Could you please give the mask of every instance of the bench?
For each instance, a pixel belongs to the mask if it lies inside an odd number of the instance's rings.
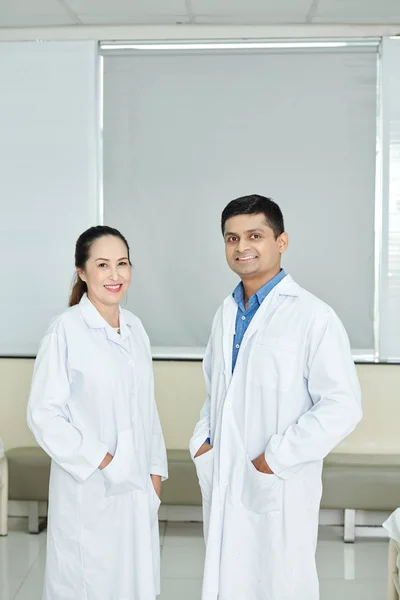
[[[324,460],[323,479],[323,491],[321,508],[344,510],[345,531],[344,538],[346,542],[354,542],[356,530],[355,525],[355,510],[386,511],[391,512],[400,506],[400,455],[333,453]],[[29,511],[28,528],[31,533],[39,532],[39,501],[48,501],[48,489],[50,465],[50,459],[40,447],[26,447],[10,449],[0,463],[0,534],[5,536],[7,529],[7,485],[9,485],[8,496],[10,500],[24,500],[28,502]],[[161,498],[163,505],[200,507],[201,503],[201,494],[198,484],[196,471],[188,451],[184,450],[168,450],[169,479],[163,484]],[[9,473],[7,479],[7,460]]]
[[[8,488],[8,500],[26,501],[28,506],[28,529],[30,533],[39,533],[40,529],[39,522],[39,502],[43,501],[48,502],[48,494],[51,460],[40,447],[20,447],[7,450],[0,466],[0,477],[4,482],[4,489]],[[1,535],[7,535],[7,518],[8,510],[7,495],[0,496],[0,521],[4,524]]]
[[[7,522],[8,512],[7,508],[8,500],[8,465],[7,460],[3,452],[0,456],[0,536],[4,536],[7,535]]]
[[[344,509],[344,541],[349,542],[354,542],[356,533],[355,518],[356,510],[379,511],[391,512],[400,506],[400,454],[366,454],[332,453],[324,460],[323,479],[323,493],[321,503],[321,509]]]
[[[400,544],[393,539],[390,539],[389,543],[388,558],[387,587],[387,600],[399,600],[400,596],[400,575],[399,568],[400,560],[399,562],[400,554]]]

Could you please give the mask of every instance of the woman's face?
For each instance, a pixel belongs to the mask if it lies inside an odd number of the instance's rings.
[[[81,279],[86,282],[88,289],[88,296],[94,304],[101,304],[105,306],[113,306],[119,304],[123,296],[127,292],[131,279],[131,270],[128,257],[128,251],[124,242],[119,237],[111,236],[102,236],[92,244],[89,258],[83,269],[78,269],[78,273]]]

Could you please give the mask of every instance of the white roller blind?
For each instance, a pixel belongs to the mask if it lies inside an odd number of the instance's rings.
[[[384,39],[383,44],[382,94],[383,122],[383,232],[381,284],[380,353],[381,358],[392,361],[399,361],[400,357],[400,68],[400,39]]]
[[[219,225],[221,211],[230,200],[245,194],[258,193],[272,197],[282,207],[291,244],[283,263],[298,282],[333,306],[345,323],[354,349],[369,352],[373,346],[375,150],[376,146],[376,49],[349,48],[340,50],[281,52],[214,52],[107,54],[104,59],[104,177],[105,223],[120,228],[131,243],[135,271],[128,306],[141,317],[155,347],[195,348],[206,344],[215,309],[238,282],[225,263],[224,247]]]
[[[74,269],[74,247],[78,234],[97,221],[98,143],[97,43],[92,42],[56,42],[52,43],[0,43],[0,162],[1,166],[0,189],[0,265],[2,276],[0,288],[0,354],[4,356],[34,355],[51,319],[66,308]]]

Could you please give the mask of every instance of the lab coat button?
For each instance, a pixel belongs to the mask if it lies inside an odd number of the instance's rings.
[[[228,407],[226,408],[231,408],[232,407],[232,403],[231,402],[227,402],[226,406]]]

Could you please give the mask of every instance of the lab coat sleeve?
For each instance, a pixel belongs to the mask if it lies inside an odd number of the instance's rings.
[[[168,467],[166,449],[162,430],[157,407],[153,395],[152,406],[153,404],[152,413],[153,411],[152,425],[151,460],[151,464],[150,473],[153,475],[160,475],[163,481],[168,478]]]
[[[138,319],[140,333],[146,348],[151,374],[151,378],[150,387],[145,386],[145,390],[149,390],[150,400],[150,416],[151,438],[150,474],[160,476],[164,482],[168,477],[168,465],[166,449],[164,439],[154,392],[154,378],[152,368],[152,355],[150,341],[148,336],[141,322]]]
[[[212,355],[211,342],[211,337],[207,347],[203,363],[203,369],[205,380],[207,397],[200,414],[200,419],[196,425],[193,435],[190,441],[190,452],[193,459],[200,448],[211,435],[210,430],[210,408],[211,404],[210,400],[211,396],[211,359]]]
[[[67,350],[64,336],[61,331],[53,331],[45,336],[40,347],[36,361],[28,405],[27,416],[28,424],[38,443],[49,455],[52,459],[75,478],[80,484],[97,470],[108,451],[107,446],[99,441],[90,431],[90,423],[84,433],[69,421],[68,402],[70,394],[70,386],[67,369]]]
[[[336,314],[330,310],[323,319],[318,318],[311,334],[307,361],[308,389],[313,405],[297,422],[290,425],[284,434],[272,436],[265,452],[266,461],[275,474],[284,478],[288,477],[304,463],[321,460],[341,441],[353,430],[362,417],[361,394],[355,367],[351,353],[350,344],[345,329]]]

